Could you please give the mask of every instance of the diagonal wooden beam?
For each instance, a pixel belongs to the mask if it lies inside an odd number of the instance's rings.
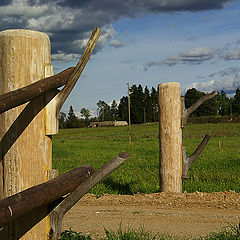
[[[73,72],[72,73],[69,77],[66,84],[59,94],[57,96],[57,105],[56,114],[58,115],[62,106],[66,100],[72,90],[77,82],[89,59],[91,55],[99,37],[101,32],[99,28],[97,27],[95,27],[83,53],[79,61],[75,67]]]
[[[199,156],[206,146],[209,140],[210,140],[210,137],[207,133],[204,138],[200,144],[191,156],[187,156],[186,152],[186,148],[184,145],[182,148],[182,178],[188,178],[188,173],[189,169],[192,164]]]

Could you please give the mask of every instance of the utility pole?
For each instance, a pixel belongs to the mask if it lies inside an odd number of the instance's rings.
[[[129,83],[127,83],[128,89],[128,114],[129,120],[128,129],[131,130],[131,125],[130,110],[130,92]]]

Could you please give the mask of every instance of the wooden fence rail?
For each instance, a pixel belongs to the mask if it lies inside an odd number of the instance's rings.
[[[51,226],[50,231],[48,235],[51,240],[56,240],[60,237],[62,226],[63,217],[84,195],[100,181],[124,163],[130,156],[127,152],[121,152],[111,160],[96,171],[89,165],[84,165],[78,168],[72,170],[58,177],[52,179],[47,182],[40,184],[0,201],[0,239],[4,239],[8,225],[16,221],[24,221],[30,217],[32,221],[26,221],[22,228],[15,230],[15,234],[13,239],[18,239],[25,235],[28,231],[49,214],[50,214]],[[62,197],[67,194],[69,194],[65,197]]]
[[[72,73],[74,69],[75,68],[71,67],[59,73],[47,78],[42,79],[34,83],[22,88],[7,93],[0,96],[0,114],[12,108],[16,107],[29,101],[37,97],[46,93],[47,91],[61,87],[66,84],[67,80]]]
[[[72,192],[77,186],[89,177],[90,177],[94,170],[90,165],[85,165],[78,168],[72,170],[66,173],[61,176],[54,178],[44,183],[35,186],[30,188],[11,196],[0,201],[0,227],[4,226],[8,223],[10,223],[22,216],[35,209],[40,207],[51,203],[57,200],[68,193]]]

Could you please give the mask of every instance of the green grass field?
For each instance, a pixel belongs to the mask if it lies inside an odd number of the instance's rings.
[[[131,158],[123,165],[95,187],[91,192],[97,194],[110,193],[119,194],[150,193],[159,192],[158,164],[159,160],[158,149],[158,123],[133,125],[130,132],[127,127],[88,128],[74,129],[61,129],[58,135],[53,136],[53,167],[59,170],[60,174],[87,163],[97,169],[110,160],[121,151],[126,151],[131,154]],[[193,164],[189,172],[189,178],[183,181],[183,191],[191,192],[198,191],[205,192],[226,191],[233,190],[240,193],[240,123],[232,123],[230,124],[216,124],[188,125],[183,132],[183,142],[187,149],[188,156],[194,151],[201,141],[205,134],[209,134],[211,138],[207,146],[197,160]],[[128,141],[131,135],[131,143]],[[219,150],[219,141],[221,146]]]

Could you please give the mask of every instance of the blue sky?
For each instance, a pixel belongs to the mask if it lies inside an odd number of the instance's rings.
[[[158,84],[165,82],[174,81],[180,82],[183,95],[187,88],[193,87],[206,92],[225,90],[228,94],[233,95],[236,89],[240,87],[240,30],[240,1],[222,0],[214,0],[210,1],[204,0],[195,1],[191,0],[124,0],[120,1],[112,0],[91,0],[87,1],[67,0],[50,1],[40,0],[5,0],[0,5],[0,30],[12,28],[23,28],[41,31],[48,33],[52,44],[52,62],[56,72],[75,65],[94,26],[98,25],[102,31],[102,35],[96,48],[95,53],[91,58],[73,91],[63,107],[62,111],[67,112],[71,104],[74,108],[75,112],[79,112],[81,108],[86,107],[94,113],[97,107],[96,102],[101,99],[108,103],[114,99],[118,101],[123,96],[127,94],[127,83],[157,88]]]

